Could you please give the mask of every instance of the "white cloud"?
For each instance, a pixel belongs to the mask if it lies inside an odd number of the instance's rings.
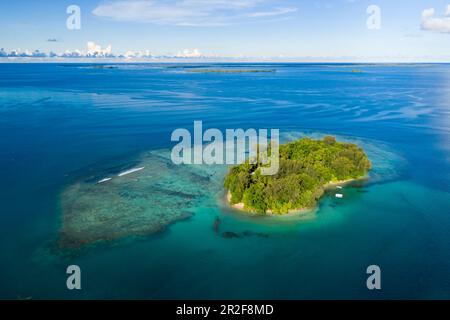
[[[421,26],[423,30],[438,32],[445,33],[450,33],[450,5],[448,5],[446,11],[445,16],[441,17],[435,17],[435,9],[431,8],[423,10],[422,15],[422,21]]]
[[[248,17],[265,17],[282,15],[295,12],[299,9],[296,8],[276,8],[275,10],[269,11],[255,12],[247,14]]]
[[[80,57],[84,56],[84,53],[77,49],[75,50],[67,50],[60,56],[64,57],[68,57],[66,58],[73,57]]]
[[[179,52],[176,56],[176,57],[183,58],[197,58],[205,56],[197,49],[189,50],[191,49],[184,49],[183,51]]]
[[[123,55],[124,57],[128,59],[135,58],[151,58],[152,56],[152,55],[149,50],[141,51],[135,51],[127,50]]]
[[[112,49],[111,45],[108,46],[104,49],[102,49],[102,47],[94,42],[90,41],[88,42],[87,43],[87,55],[90,56],[110,56],[112,53]]]
[[[101,4],[92,11],[94,15],[101,17],[119,21],[126,21],[145,22],[166,25],[193,26],[211,26],[226,25],[236,23],[247,18],[261,18],[266,16],[283,15],[296,11],[296,8],[292,8],[274,7],[268,4],[268,0],[168,0],[164,1],[158,0],[115,0]]]

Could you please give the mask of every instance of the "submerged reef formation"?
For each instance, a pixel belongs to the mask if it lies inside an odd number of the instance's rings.
[[[282,214],[314,208],[318,200],[324,193],[324,189],[331,184],[339,184],[365,177],[371,168],[371,163],[363,150],[355,144],[338,142],[331,136],[327,136],[320,140],[315,140],[308,138],[304,138],[280,146],[280,162],[278,174],[271,176],[261,175],[259,164],[248,161],[231,169],[226,178],[224,184],[228,191],[228,200],[235,208],[251,212],[277,214]]]
[[[226,169],[218,166],[179,166],[172,164],[169,151],[154,151],[144,154],[131,168],[124,167],[114,172],[108,172],[74,182],[63,191],[61,196],[62,222],[59,238],[59,246],[66,248],[76,248],[89,244],[105,241],[109,241],[131,236],[149,235],[162,231],[165,227],[174,222],[191,217],[194,213],[197,206],[208,197],[222,191],[221,181]]]

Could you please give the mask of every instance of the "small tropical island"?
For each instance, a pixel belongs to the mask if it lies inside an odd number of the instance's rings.
[[[280,158],[279,170],[277,174],[272,176],[265,176],[260,173],[260,164],[248,161],[240,165],[232,167],[225,178],[224,185],[228,192],[227,200],[234,208],[248,212],[262,214],[275,214],[280,215],[313,209],[328,187],[342,184],[366,177],[368,172],[371,168],[371,163],[363,149],[354,143],[339,142],[332,136],[327,136],[320,140],[316,140],[306,137],[280,146],[279,154]]]

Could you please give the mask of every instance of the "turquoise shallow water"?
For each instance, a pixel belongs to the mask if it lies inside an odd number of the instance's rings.
[[[73,65],[19,65],[0,65],[0,156],[1,169],[0,297],[67,298],[288,298],[450,298],[450,176],[449,85],[450,65],[253,65],[248,67],[277,69],[275,73],[241,74],[195,74],[161,65],[117,65],[115,69],[95,69]],[[305,216],[283,219],[248,217],[224,207],[220,176],[225,168],[184,168],[159,170],[155,185],[145,182],[144,176],[155,174],[150,171],[136,173],[138,187],[119,194],[127,199],[134,199],[136,207],[149,208],[176,219],[167,227],[153,235],[127,236],[77,250],[57,248],[63,226],[65,192],[78,183],[93,184],[92,179],[145,162],[147,169],[161,164],[147,157],[148,152],[162,156],[171,145],[170,134],[174,128],[191,128],[194,120],[203,120],[204,126],[221,128],[279,128],[285,141],[305,134],[316,137],[327,133],[363,145],[375,165],[369,181],[344,187],[344,199],[335,199],[332,191],[321,200],[318,210]],[[67,291],[65,268],[70,264],[79,264],[82,270],[83,291]],[[380,265],[382,272],[382,291],[367,291],[365,268],[372,264]],[[116,225],[121,230],[150,230],[138,223],[142,218],[127,215],[127,209],[110,213],[127,218]],[[183,195],[170,193],[181,188],[190,190]],[[106,203],[101,195],[88,203]],[[361,74],[350,73],[353,68],[363,69]],[[217,218],[221,220],[218,230],[213,227]]]

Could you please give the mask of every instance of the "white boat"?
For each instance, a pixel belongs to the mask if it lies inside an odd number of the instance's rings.
[[[135,172],[143,170],[146,167],[138,167],[140,168],[135,168],[127,170],[118,174],[119,177],[121,177]]]
[[[105,178],[103,179],[98,181],[97,183],[100,184],[111,180],[113,178]]]
[[[337,198],[343,198],[343,194],[339,194],[339,193],[334,196]]]

